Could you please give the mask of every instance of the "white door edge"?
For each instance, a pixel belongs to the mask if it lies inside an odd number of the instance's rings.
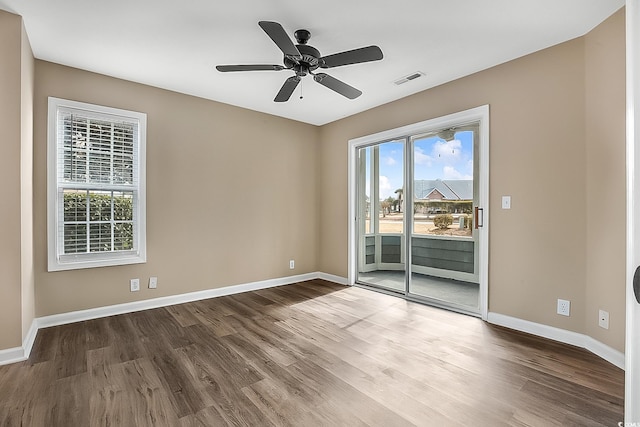
[[[626,9],[626,119],[627,213],[626,297],[626,334],[625,357],[625,423],[640,423],[640,305],[636,301],[633,291],[633,278],[636,268],[640,263],[640,195],[636,193],[640,185],[640,56],[638,52],[640,48],[640,7],[639,0],[626,0]]]

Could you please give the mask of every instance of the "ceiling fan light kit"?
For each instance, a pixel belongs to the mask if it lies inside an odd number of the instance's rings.
[[[354,99],[362,95],[361,91],[323,72],[315,73],[318,68],[325,69],[380,60],[384,57],[381,49],[377,46],[370,46],[338,53],[323,57],[317,49],[307,44],[311,35],[309,31],[302,29],[295,31],[294,35],[298,44],[294,44],[280,24],[276,22],[266,21],[260,21],[258,24],[284,54],[283,65],[258,64],[248,65],[220,65],[215,68],[221,72],[252,71],[275,71],[290,70],[294,72],[294,76],[287,78],[274,99],[275,102],[287,102],[303,77],[307,75],[313,75],[314,81],[350,99]]]

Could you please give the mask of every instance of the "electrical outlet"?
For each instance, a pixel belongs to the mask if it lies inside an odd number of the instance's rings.
[[[289,261],[289,267],[290,269],[294,269],[295,267],[295,259],[294,261],[293,259]]]
[[[557,302],[557,314],[566,316],[570,316],[570,301],[568,300],[558,299]]]
[[[155,289],[157,288],[157,284],[158,278],[156,277],[150,277],[149,280],[148,288],[151,289]]]
[[[609,312],[603,310],[599,310],[599,326],[605,329],[609,329]]]
[[[130,280],[130,290],[131,292],[135,292],[140,290],[140,283],[138,278],[136,278]]]

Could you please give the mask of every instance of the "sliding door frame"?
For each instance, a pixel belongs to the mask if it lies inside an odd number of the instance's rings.
[[[404,139],[408,140],[413,135],[424,133],[437,128],[444,128],[476,121],[480,123],[479,134],[479,170],[478,200],[479,206],[483,208],[483,225],[479,230],[479,257],[478,262],[479,284],[479,309],[481,318],[487,321],[488,309],[488,268],[489,246],[489,118],[489,105],[484,105],[472,109],[369,135],[350,140],[348,146],[348,284],[355,285],[358,269],[358,234],[359,224],[361,220],[357,200],[358,190],[357,186],[358,162],[358,148],[381,142]],[[405,189],[411,190],[413,186],[406,179],[407,170],[405,166]],[[405,215],[405,232],[408,228],[409,222]]]

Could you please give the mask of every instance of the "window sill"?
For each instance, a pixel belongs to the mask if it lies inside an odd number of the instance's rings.
[[[83,257],[86,259],[77,259],[79,258],[63,260],[57,259],[49,259],[48,266],[48,271],[50,272],[72,270],[125,265],[146,263],[146,255],[140,254],[134,254],[130,255],[125,255],[106,257]]]

